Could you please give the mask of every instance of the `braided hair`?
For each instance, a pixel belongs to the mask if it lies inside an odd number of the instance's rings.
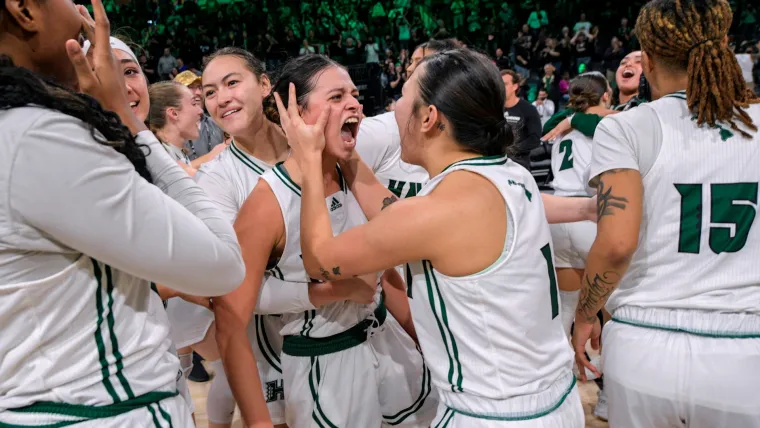
[[[122,124],[117,114],[106,110],[93,98],[85,94],[75,93],[22,67],[16,67],[8,56],[0,55],[0,110],[5,110],[32,105],[54,110],[81,120],[87,124],[94,140],[101,144],[111,147],[126,157],[134,166],[139,175],[151,183],[152,179],[146,163],[146,155],[141,148],[144,147],[149,150],[146,146],[139,144],[126,126]]]
[[[723,42],[732,23],[732,10],[727,0],[652,0],[641,9],[636,25],[636,31],[643,51],[658,58],[667,66],[686,70],[688,74],[687,103],[691,112],[695,114],[699,125],[706,123],[714,127],[718,121],[728,123],[731,128],[745,137],[750,138],[749,133],[737,127],[737,119],[754,132],[758,129],[744,109],[760,101],[745,84],[740,67],[735,56]]]

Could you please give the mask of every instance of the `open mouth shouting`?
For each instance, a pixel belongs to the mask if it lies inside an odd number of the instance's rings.
[[[622,73],[621,76],[625,79],[629,79],[634,77],[636,73],[634,72],[636,71],[631,68],[625,68]]]
[[[351,148],[355,147],[356,141],[356,137],[358,133],[359,125],[359,117],[354,116],[346,119],[343,124],[341,128],[341,138],[344,143],[347,147]]]

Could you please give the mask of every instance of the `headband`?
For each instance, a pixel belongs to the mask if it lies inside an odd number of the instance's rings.
[[[128,54],[135,63],[140,64],[136,56],[132,50],[127,46],[127,44],[115,37],[110,37],[109,39],[111,48],[114,49],[120,50]],[[88,40],[84,42],[83,51],[85,55],[86,55],[93,44]]]

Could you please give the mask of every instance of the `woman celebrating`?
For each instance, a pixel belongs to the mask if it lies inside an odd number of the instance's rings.
[[[426,58],[404,87],[396,114],[400,125],[403,160],[423,166],[432,177],[417,196],[393,204],[397,198],[378,184],[372,187],[378,207],[385,207],[368,222],[334,237],[324,200],[322,152],[326,139],[323,122],[306,126],[295,106],[280,107],[283,124],[297,158],[303,179],[301,220],[303,260],[309,274],[327,279],[348,278],[410,262],[412,275],[410,304],[416,333],[441,401],[433,426],[464,427],[558,426],[582,427],[584,418],[571,366],[571,356],[561,329],[549,230],[536,184],[528,172],[507,159],[505,150],[513,137],[501,114],[506,94],[497,69],[486,57],[466,50],[448,51]],[[359,162],[354,180],[373,181],[370,170]]]
[[[127,101],[124,73],[110,50],[108,22],[101,1],[94,0],[95,22],[84,9],[69,2],[5,2],[0,10],[0,109],[0,132],[4,151],[0,159],[0,184],[6,197],[0,207],[0,248],[1,307],[0,322],[5,326],[0,353],[0,422],[15,425],[67,425],[100,419],[94,425],[112,427],[155,425],[192,426],[187,404],[177,395],[176,376],[179,369],[176,355],[170,352],[169,327],[161,313],[159,296],[152,292],[149,281],[159,282],[181,291],[201,295],[221,295],[237,287],[244,274],[238,246],[230,225],[217,220],[220,215],[215,206],[175,163],[137,117]],[[83,28],[95,45],[92,61],[85,58],[78,36]],[[84,90],[93,97],[72,93],[67,87]]]
[[[403,346],[399,336],[405,333],[386,322],[387,312],[377,293],[377,273],[373,272],[361,278],[348,279],[347,287],[368,292],[362,300],[334,302],[313,310],[283,314],[282,372],[284,379],[287,424],[292,427],[319,426],[363,427],[379,426],[383,420],[398,426],[428,426],[435,410],[435,400],[430,395],[429,375],[416,348]],[[253,394],[247,376],[254,372],[256,362],[245,339],[246,326],[257,303],[260,285],[266,271],[284,280],[303,283],[314,282],[306,272],[301,261],[299,225],[301,172],[292,158],[266,172],[241,209],[235,225],[244,250],[247,269],[246,280],[238,290],[214,302],[220,348],[231,383],[245,420],[249,425],[266,410]],[[356,100],[357,90],[345,69],[323,56],[304,56],[292,60],[284,68],[274,90],[301,109],[309,121],[316,121],[322,111],[321,122],[328,122],[329,143],[320,155],[329,167],[322,183],[330,197],[321,203],[328,203],[336,234],[367,221],[366,217],[344,181],[337,165],[338,159],[348,159],[353,151],[361,117],[361,107]],[[303,91],[298,98],[287,98],[288,82],[292,82]],[[239,102],[228,106],[228,111],[237,111]]]
[[[553,224],[550,227],[552,237],[560,296],[562,322],[565,333],[569,338],[581,284],[581,279],[587,255],[596,234],[596,224],[590,221],[581,222]],[[554,141],[552,146],[551,165],[554,179],[552,185],[557,196],[583,197],[593,197],[594,191],[587,186],[592,147],[592,139],[575,130],[565,136]],[[569,90],[570,98],[567,106],[576,113],[597,114],[605,113],[610,105],[612,92],[608,82],[602,74],[597,72],[591,72],[580,75],[571,81]]]
[[[745,85],[734,53],[726,43],[733,13],[726,0],[654,0],[641,9],[635,28],[642,46],[642,70],[650,84],[654,101],[604,119],[595,132],[590,175],[597,189],[600,216],[596,238],[588,255],[573,339],[578,363],[591,368],[582,350],[597,322],[596,313],[605,304],[613,319],[605,325],[603,361],[610,427],[760,427],[760,397],[755,391],[760,379],[760,322],[760,228],[755,227],[760,177],[757,124],[760,120],[760,102]]]
[[[191,176],[195,174],[195,169],[190,166],[190,160],[184,150],[185,141],[199,139],[199,125],[203,112],[199,103],[195,100],[191,90],[179,83],[172,81],[155,83],[149,89],[150,107],[148,119],[151,131],[155,134],[166,150],[174,159],[186,167]]]

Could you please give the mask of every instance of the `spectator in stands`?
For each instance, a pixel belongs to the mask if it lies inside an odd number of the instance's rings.
[[[338,40],[338,47],[342,49],[343,57],[342,65],[354,65],[359,63],[360,55],[361,41],[357,41],[356,44],[352,37],[347,37],[344,41],[341,35]]]
[[[379,63],[379,50],[380,52],[379,44],[376,37],[372,37],[370,41],[365,44],[366,63]]]
[[[155,83],[157,79],[156,70],[149,66],[147,56],[143,53],[139,58],[139,64],[145,76],[149,83]]]
[[[542,129],[541,124],[541,120],[535,107],[525,100],[518,96],[519,89],[522,82],[522,77],[514,71],[510,70],[502,70],[501,73],[506,92],[506,99],[504,109],[504,115],[506,120],[515,132],[515,143],[510,158],[530,171],[530,166],[529,155],[532,149],[538,147]]]
[[[612,37],[610,45],[604,54],[603,66],[606,71],[606,77],[609,82],[615,82],[615,74],[620,63],[626,54],[623,43],[618,37]]]
[[[585,13],[581,13],[580,15],[580,19],[575,25],[573,28],[573,32],[577,34],[583,30],[587,33],[590,32],[592,25],[586,18],[586,14]]]
[[[500,48],[496,48],[495,57],[495,62],[499,70],[509,69],[512,68],[511,62],[507,56],[505,56],[503,50]]]
[[[197,170],[204,163],[213,159],[220,152],[225,148],[223,131],[218,126],[204,111],[199,123],[199,135],[197,139],[187,141],[184,148],[190,160],[190,165]],[[203,99],[201,85],[201,77],[188,70],[177,75],[173,80],[190,89],[193,96],[193,101],[196,105],[203,106]]]
[[[541,126],[547,121],[554,115],[555,111],[555,105],[553,101],[549,99],[547,90],[543,88],[539,90],[537,99],[533,103],[533,105],[536,109],[539,115],[541,122]]]
[[[561,107],[564,107],[564,104],[568,101],[569,97],[568,90],[569,92],[570,76],[570,71],[563,71],[562,78],[559,83],[558,86],[560,94],[560,99]]]
[[[532,37],[524,32],[519,32],[515,48],[515,70],[522,76],[526,78],[530,77],[530,66],[532,51]],[[526,28],[528,26],[524,26],[524,31]]]
[[[540,4],[536,3],[534,12],[532,11],[528,19],[527,24],[535,37],[537,37],[542,27],[547,27],[549,23],[547,13],[541,8]]]
[[[543,64],[551,63],[555,69],[555,70],[559,70],[561,67],[561,52],[557,49],[556,40],[550,37],[545,39],[545,46],[539,54],[540,63]]]
[[[582,63],[586,66],[591,62],[592,48],[588,40],[588,32],[584,29],[582,29],[576,33],[571,41],[573,48],[574,68],[573,73],[578,73]]]
[[[556,69],[552,63],[547,63],[544,67],[544,74],[541,81],[540,89],[544,89],[548,93],[548,98],[554,102],[555,106],[559,105],[559,102],[561,98],[561,94],[559,88],[559,81]]]
[[[308,39],[303,39],[302,46],[300,49],[299,54],[301,56],[315,53],[315,50],[313,46],[310,46],[309,41]]]
[[[629,49],[633,47],[631,44],[634,39],[634,29],[630,27],[628,22],[628,18],[624,17],[621,20],[620,26],[617,31],[617,38],[621,41],[623,48]]]
[[[164,50],[163,56],[159,59],[158,64],[158,72],[160,80],[169,80],[174,77],[173,72],[178,67],[178,63],[175,57],[172,56],[170,48],[166,47]]]
[[[184,62],[182,58],[177,58],[177,68],[176,66],[177,73],[175,74],[178,74],[187,70],[188,70],[188,67]]]

